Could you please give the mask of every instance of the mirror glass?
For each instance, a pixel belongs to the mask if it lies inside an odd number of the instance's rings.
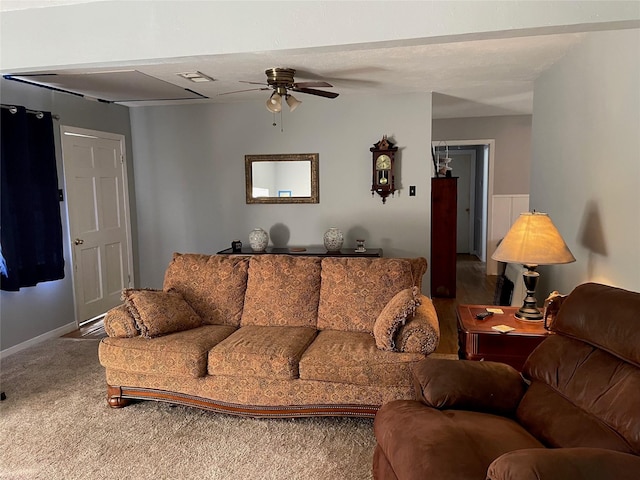
[[[246,199],[247,204],[256,203],[319,203],[318,186],[318,154],[278,154],[274,155],[245,155]]]

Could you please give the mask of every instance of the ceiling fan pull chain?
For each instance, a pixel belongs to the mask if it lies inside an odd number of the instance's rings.
[[[280,112],[280,121],[281,129],[281,133],[283,133],[283,124],[282,109]]]

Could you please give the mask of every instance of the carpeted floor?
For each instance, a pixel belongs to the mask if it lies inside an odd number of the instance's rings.
[[[236,417],[149,401],[141,402],[119,410],[110,409],[106,404],[104,372],[97,359],[98,340],[51,339],[2,360],[0,384],[8,398],[0,404],[0,479],[92,480],[97,479],[225,479],[306,479],[370,479],[374,442],[371,419],[335,418],[316,418],[287,420],[271,419],[260,420]]]

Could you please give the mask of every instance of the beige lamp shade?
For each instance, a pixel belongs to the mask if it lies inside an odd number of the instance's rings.
[[[574,262],[575,258],[569,250],[562,237],[547,214],[538,212],[521,213],[491,257],[495,260],[507,263],[518,263],[526,265],[540,265],[561,264]]]
[[[293,112],[302,102],[297,99],[292,95],[287,94],[286,97],[286,103],[287,103],[289,107],[291,112]]]
[[[282,107],[282,99],[280,95],[278,93],[274,92],[269,98],[266,103],[267,108],[270,112],[275,113],[280,112]]]

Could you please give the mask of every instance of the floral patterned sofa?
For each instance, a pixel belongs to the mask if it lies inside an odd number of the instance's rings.
[[[123,292],[124,303],[108,312],[104,321],[108,336],[99,344],[99,360],[106,369],[108,404],[115,408],[124,407],[133,399],[153,399],[241,415],[279,417],[326,415],[353,416],[373,416],[382,404],[395,399],[415,398],[411,367],[435,350],[439,341],[438,319],[430,299],[420,293],[422,278],[427,268],[426,259],[316,257],[279,255],[232,256],[222,255],[175,254],[166,272],[162,290],[128,289]]]

